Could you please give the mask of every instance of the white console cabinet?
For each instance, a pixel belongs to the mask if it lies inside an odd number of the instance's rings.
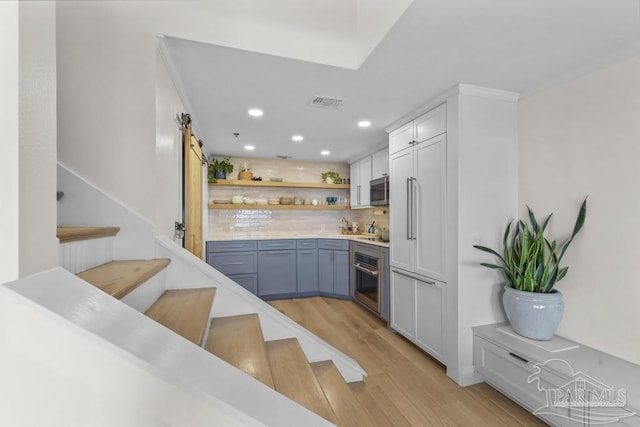
[[[530,340],[517,335],[504,323],[473,328],[474,334],[474,367],[485,381],[548,423],[555,426],[640,426],[638,411],[640,407],[640,366],[625,361],[591,348],[555,336],[550,342]]]

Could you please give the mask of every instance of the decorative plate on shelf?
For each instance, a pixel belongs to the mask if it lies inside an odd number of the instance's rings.
[[[231,202],[231,200],[213,200],[213,203],[216,204],[230,204]]]

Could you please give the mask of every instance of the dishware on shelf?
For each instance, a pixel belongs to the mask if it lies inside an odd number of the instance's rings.
[[[270,181],[275,182],[282,182],[283,180],[283,178],[277,177],[272,177],[271,176]]]
[[[227,199],[221,200],[223,199],[216,199],[218,200],[213,200],[213,203],[216,204],[230,204],[231,202],[231,200]]]
[[[318,201],[317,199],[313,199],[312,201],[311,199],[311,205],[315,206],[318,205]]]
[[[255,204],[255,199],[250,197],[244,197],[243,200],[244,204]]]
[[[336,196],[327,196],[326,199],[328,205],[335,205],[338,199]]]
[[[267,199],[263,198],[259,198],[254,200],[257,205],[267,205],[268,201]]]
[[[243,196],[232,196],[231,199],[231,203],[234,204],[243,204],[244,200],[243,201]]]
[[[268,202],[269,205],[278,205],[280,204],[280,200],[276,198],[272,199],[269,199]]]
[[[292,205],[293,203],[293,199],[288,197],[281,197],[279,200],[280,204],[283,205]]]

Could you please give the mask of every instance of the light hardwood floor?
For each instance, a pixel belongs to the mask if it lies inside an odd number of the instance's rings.
[[[358,361],[368,374],[364,382],[350,384],[349,387],[369,416],[369,420],[353,425],[386,426],[545,426],[547,425],[488,385],[482,384],[461,388],[446,376],[444,367],[399,335],[389,331],[385,323],[354,302],[322,297],[273,301],[270,304],[338,349]]]

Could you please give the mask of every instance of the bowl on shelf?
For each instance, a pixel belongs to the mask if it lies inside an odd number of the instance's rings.
[[[283,180],[283,178],[277,177],[272,177],[271,176],[270,181],[275,182],[282,182]]]
[[[267,205],[268,201],[267,199],[263,198],[258,198],[254,200],[257,205]]]
[[[277,199],[269,199],[268,202],[269,205],[278,205],[280,204],[280,200],[276,198]]]
[[[279,200],[280,204],[283,205],[292,205],[293,203],[293,199],[291,198],[285,197],[281,197]]]
[[[244,204],[255,204],[255,199],[250,197],[244,197],[243,200]]]
[[[232,196],[231,199],[231,203],[234,204],[243,204],[244,200],[243,201],[243,196]]]

